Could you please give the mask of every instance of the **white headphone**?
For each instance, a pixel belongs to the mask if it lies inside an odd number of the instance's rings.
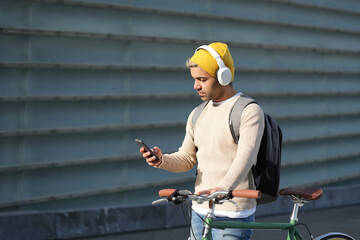
[[[217,62],[219,68],[217,72],[217,79],[220,84],[224,86],[228,85],[231,81],[232,79],[232,75],[231,70],[227,67],[226,66],[218,53],[211,47],[207,45],[203,45],[199,47],[195,50],[196,53],[199,49],[203,49],[209,52]]]

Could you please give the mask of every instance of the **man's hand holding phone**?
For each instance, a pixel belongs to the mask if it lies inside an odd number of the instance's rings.
[[[138,139],[135,139],[135,142],[139,144],[140,148],[140,152],[143,153],[143,156],[146,160],[149,166],[153,166],[155,167],[159,166],[162,162],[162,153],[160,149],[156,146],[155,147],[151,149],[142,141]]]

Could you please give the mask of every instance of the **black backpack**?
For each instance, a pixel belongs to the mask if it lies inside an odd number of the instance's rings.
[[[282,141],[282,132],[276,121],[264,112],[265,126],[257,158],[257,164],[251,168],[254,178],[256,189],[262,192],[262,198],[257,200],[257,205],[260,205],[277,200],[280,180],[281,155]],[[234,140],[237,145],[240,133],[239,132],[241,121],[241,115],[243,110],[247,105],[257,103],[254,99],[242,94],[232,108],[229,118],[229,125]],[[192,125],[195,126],[196,122],[202,111],[204,109],[208,102],[202,102],[195,110],[192,120]]]

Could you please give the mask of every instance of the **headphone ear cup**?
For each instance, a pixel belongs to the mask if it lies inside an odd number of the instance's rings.
[[[218,72],[217,73],[217,77],[218,81],[222,86],[226,86],[226,85],[230,84],[232,78],[232,74],[230,69],[226,67],[222,67],[224,68],[219,68]]]

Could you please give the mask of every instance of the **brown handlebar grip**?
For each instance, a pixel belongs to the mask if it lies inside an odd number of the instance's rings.
[[[233,196],[236,197],[252,198],[259,199],[261,198],[261,192],[257,190],[233,190],[232,193]]]
[[[159,196],[162,197],[168,197],[173,194],[176,190],[177,189],[163,189],[159,191]]]

